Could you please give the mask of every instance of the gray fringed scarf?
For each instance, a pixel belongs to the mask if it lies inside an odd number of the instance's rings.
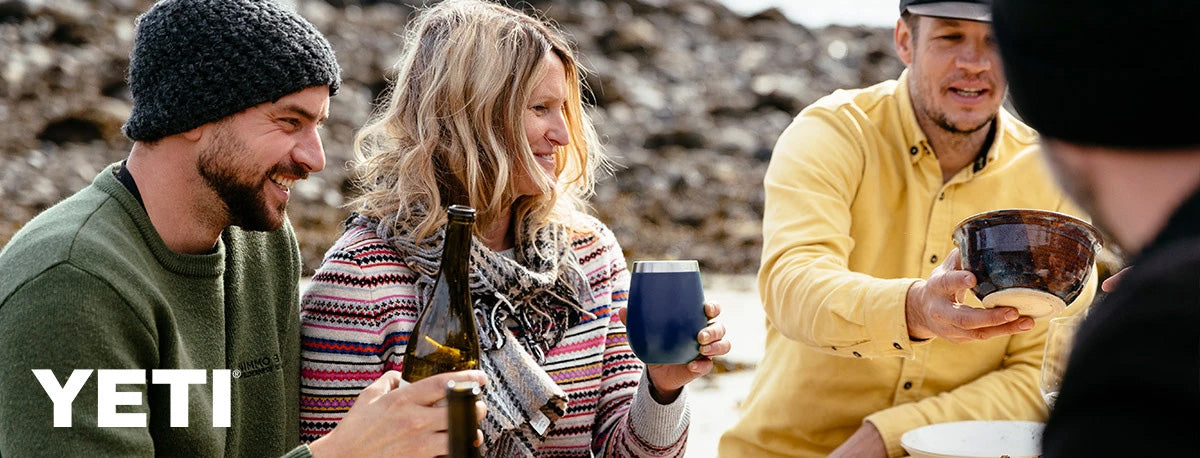
[[[552,224],[536,230],[531,237],[523,237],[515,251],[515,260],[499,254],[476,242],[472,242],[470,281],[482,351],[481,369],[490,377],[483,394],[488,408],[487,416],[481,426],[487,456],[532,456],[548,430],[565,412],[568,397],[541,367],[549,350],[560,342],[568,328],[585,319],[596,318],[586,310],[593,304],[589,285],[572,248],[567,230],[560,225]],[[432,295],[439,269],[444,237],[444,227],[425,239],[416,240],[409,231],[414,225],[401,224],[397,232],[391,222],[355,215],[348,223],[373,228],[378,236],[395,247],[418,277],[416,287],[423,307]],[[527,230],[529,222],[523,221],[519,230]]]

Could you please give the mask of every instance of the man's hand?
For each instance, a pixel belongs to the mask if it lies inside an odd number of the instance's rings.
[[[445,406],[434,406],[445,397],[446,382],[473,380],[483,385],[488,380],[482,371],[474,370],[439,374],[412,384],[403,381],[399,372],[391,370],[363,390],[346,416],[333,431],[309,445],[314,458],[373,456],[433,457],[446,455],[448,451],[448,412]],[[481,400],[476,407],[478,420],[483,420],[487,409]],[[482,442],[482,433],[477,433],[477,444]]]
[[[1009,335],[1030,330],[1035,326],[1032,318],[1019,316],[1017,310],[1011,307],[997,307],[990,309],[978,309],[961,305],[966,291],[976,284],[974,275],[961,269],[960,251],[956,248],[946,258],[944,262],[931,273],[929,279],[916,282],[909,288],[906,299],[906,321],[911,339],[918,340],[940,337],[958,343],[976,340],[984,340],[999,336]]]
[[[881,457],[886,458],[888,455],[885,444],[880,433],[874,425],[869,421],[865,421],[855,433],[845,442],[831,453],[828,457],[838,458],[845,457],[864,458]]]
[[[726,331],[725,326],[714,319],[721,313],[720,305],[707,302],[704,306],[705,314],[710,320],[707,326],[698,333],[697,340],[700,345],[700,356],[686,364],[674,365],[646,365],[647,376],[652,385],[650,391],[655,400],[661,404],[668,404],[674,401],[687,383],[708,373],[713,369],[712,357],[723,355],[731,350],[731,342],[724,340]],[[619,317],[624,323],[626,315],[626,307],[619,310]]]
[[[1124,274],[1128,271],[1130,267],[1125,267],[1105,280],[1101,285],[1102,291],[1109,293],[1113,292],[1117,287],[1121,280]]]

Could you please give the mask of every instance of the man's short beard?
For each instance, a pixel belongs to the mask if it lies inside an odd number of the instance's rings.
[[[271,220],[272,213],[268,207],[264,190],[270,172],[257,176],[257,182],[251,177],[239,177],[239,159],[248,158],[253,154],[245,145],[227,132],[225,126],[219,126],[215,131],[212,146],[201,153],[198,162],[198,170],[208,186],[215,191],[226,207],[230,225],[234,225],[250,231],[273,231],[282,226],[283,216],[277,220]],[[284,216],[286,201],[278,206],[275,213]]]
[[[996,113],[991,114],[989,117],[977,125],[967,129],[960,128],[951,123],[943,112],[935,112],[923,106],[922,110],[929,119],[936,125],[946,131],[953,134],[965,135],[974,133],[989,126],[997,117]]]

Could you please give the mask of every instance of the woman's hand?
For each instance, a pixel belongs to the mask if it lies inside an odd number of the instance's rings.
[[[684,385],[710,372],[713,367],[712,357],[728,354],[732,344],[724,339],[726,331],[725,326],[716,320],[721,311],[720,305],[713,303],[706,303],[704,307],[706,315],[709,319],[708,325],[698,333],[697,340],[700,345],[700,356],[686,364],[672,365],[646,365],[647,375],[652,384],[650,391],[655,400],[661,404],[669,404],[677,398]],[[619,313],[622,323],[626,317],[626,309],[622,308]]]

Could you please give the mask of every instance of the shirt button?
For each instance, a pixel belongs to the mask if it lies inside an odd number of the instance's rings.
[[[938,258],[936,255],[932,255],[930,259],[930,263],[932,264],[936,264],[938,260]]]
[[[859,352],[856,351],[852,354],[856,357],[857,357],[861,358],[862,356]]]
[[[943,192],[939,194],[938,200],[940,201],[945,199],[945,193]]]
[[[915,155],[918,154],[918,149],[916,146],[912,146],[914,147],[911,147],[910,151],[909,151],[911,155]]]
[[[899,343],[895,343],[893,345],[895,349],[902,350],[903,348]]]
[[[904,383],[903,388],[906,390],[911,389],[913,385],[911,381],[909,381]]]

